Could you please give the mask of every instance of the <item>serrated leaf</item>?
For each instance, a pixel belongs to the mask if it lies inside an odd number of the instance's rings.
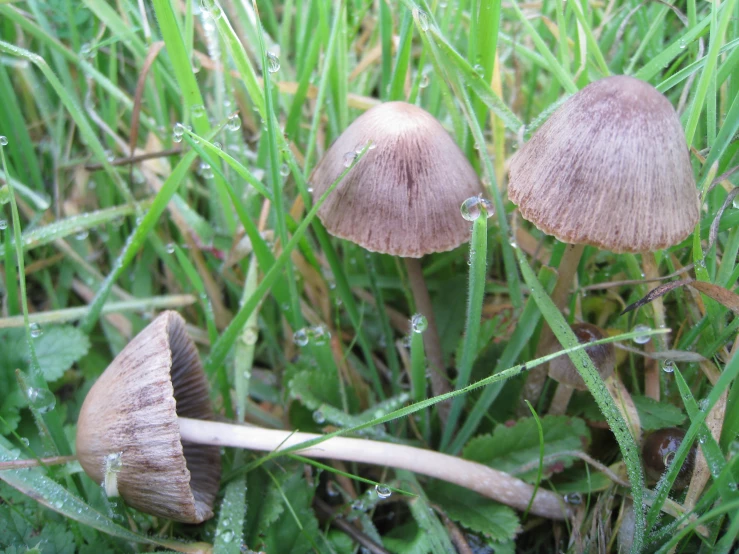
[[[504,542],[513,539],[520,528],[518,517],[513,509],[486,498],[474,492],[450,483],[438,481],[432,487],[426,487],[426,491],[432,501],[442,506],[449,517],[471,531],[482,534],[487,538],[499,542]]]
[[[87,354],[90,344],[88,336],[81,329],[71,326],[55,326],[45,329],[43,334],[36,339],[35,346],[37,357],[46,379],[50,382],[60,378],[66,370],[70,368],[74,363]]]
[[[61,326],[50,326],[43,329],[43,333],[33,340],[39,364],[47,381],[52,382],[60,378],[65,371],[88,352],[90,345],[88,336],[78,328],[68,325]],[[0,350],[5,354],[0,362],[0,370],[7,375],[13,375],[16,369],[27,370],[30,356],[24,329],[7,329],[0,332]]]
[[[523,418],[512,426],[498,425],[492,435],[484,435],[472,439],[464,449],[463,456],[470,460],[476,461],[515,475],[533,483],[537,474],[537,466],[523,473],[519,471],[521,467],[536,464],[540,455],[538,432],[535,421],[531,418]],[[545,416],[541,421],[544,437],[544,456],[572,450],[585,450],[590,442],[590,433],[584,421],[580,419],[563,416]],[[570,466],[573,461],[572,457],[563,456],[552,463],[544,463],[543,476],[548,477]]]
[[[639,414],[642,430],[647,431],[656,430],[661,428],[678,426],[685,422],[686,416],[677,406],[667,403],[661,403],[651,398],[643,396],[631,396]]]
[[[311,507],[314,491],[303,477],[302,472],[294,470],[288,473],[281,472],[274,475],[277,481],[273,488],[278,492],[281,501],[286,507],[280,515],[278,519],[267,528],[262,530],[265,535],[265,541],[262,550],[284,554],[302,554],[312,551],[314,547],[315,538],[319,536],[318,529],[318,522]]]
[[[39,541],[36,545],[43,554],[74,554],[76,551],[76,545],[74,536],[64,524],[52,522],[46,522],[39,537]]]

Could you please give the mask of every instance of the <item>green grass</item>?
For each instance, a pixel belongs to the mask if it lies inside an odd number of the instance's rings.
[[[370,543],[396,553],[449,552],[455,543],[488,544],[497,552],[670,551],[732,552],[738,532],[739,401],[736,310],[739,273],[739,203],[728,196],[739,179],[739,2],[615,3],[404,0],[292,0],[241,2],[102,1],[0,0],[0,135],[8,137],[0,155],[0,552],[91,552],[178,551],[357,552]],[[576,519],[551,523],[404,471],[307,459],[290,452],[261,455],[226,449],[215,518],[197,527],[177,524],[136,511],[119,499],[108,499],[74,460],[34,462],[73,453],[77,416],[88,389],[117,353],[162,309],[178,309],[199,347],[215,410],[223,419],[334,436],[348,434],[425,447],[480,461],[546,489],[580,495]],[[669,338],[634,345],[637,324],[664,338],[651,305],[621,316],[620,312],[659,284],[643,281],[641,257],[586,248],[565,313],[559,313],[549,297],[565,247],[520,218],[506,196],[506,161],[565,98],[600,77],[625,73],[649,81],[679,108],[704,209],[693,236],[655,257],[663,277],[693,263],[689,276],[722,287],[726,295],[709,297],[683,286],[663,297]],[[423,334],[410,332],[413,303],[402,262],[330,236],[317,218],[308,178],[326,148],[361,113],[379,101],[412,101],[439,119],[479,173],[494,213],[473,223],[472,244],[422,259],[454,391],[442,398],[427,398]],[[657,484],[644,482],[632,411],[614,401],[566,324],[582,320],[601,325],[619,346],[618,378],[639,407],[637,432],[675,424],[687,432],[671,467]],[[516,436],[534,422],[521,397],[526,374],[544,365],[539,344],[545,322],[567,349],[591,390],[574,396],[568,407],[569,424],[546,414],[553,383],[532,404],[538,434]],[[663,340],[669,340],[678,369],[661,373],[661,403],[644,398],[643,370]],[[692,445],[707,460],[687,492],[669,490]],[[134,149],[155,159],[119,165]],[[436,404],[444,399],[451,409],[446,427]],[[621,512],[636,505],[631,533]],[[321,338],[298,346],[294,333]],[[627,490],[609,477],[613,472],[633,485]],[[37,464],[31,469],[16,468],[22,459]],[[394,491],[381,499],[375,487]]]

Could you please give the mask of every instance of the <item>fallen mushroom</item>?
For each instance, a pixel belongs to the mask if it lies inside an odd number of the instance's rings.
[[[577,369],[567,355],[561,355],[549,362],[549,377],[559,383],[549,409],[549,414],[564,414],[567,406],[574,390],[587,390],[585,383]],[[584,349],[592,361],[601,378],[605,380],[612,374],[615,368],[615,351],[612,343],[606,343],[589,346]],[[570,327],[581,345],[606,338],[606,334],[597,326],[587,323],[578,323]],[[554,353],[561,349],[559,342],[555,339],[549,344],[548,353]]]
[[[460,216],[460,205],[469,198],[483,193],[477,174],[454,141],[434,117],[419,107],[403,102],[388,102],[370,109],[354,121],[330,147],[311,175],[314,198],[319,198],[354,157],[357,150],[370,143],[371,147],[359,164],[349,172],[320,208],[318,215],[329,233],[357,244],[368,250],[403,257],[417,311],[426,317],[429,326],[424,334],[424,344],[431,369],[430,377],[433,395],[438,395],[450,391],[435,320],[429,295],[423,276],[419,258],[429,253],[449,251],[470,240],[470,224]]]
[[[207,391],[207,383],[194,344],[186,333],[184,320],[175,312],[163,313],[129,343],[94,384],[84,402],[79,416],[76,442],[78,459],[87,474],[95,481],[106,485],[106,490],[117,490],[128,504],[147,513],[189,523],[198,523],[212,517],[220,476],[219,447],[226,446],[265,451],[275,451],[316,439],[319,435],[214,422]],[[308,457],[337,459],[404,469],[457,484],[524,511],[533,495],[530,512],[551,519],[564,519],[568,513],[562,497],[550,491],[534,487],[512,476],[484,465],[433,451],[397,444],[350,438],[336,437],[295,452]]]
[[[642,457],[647,478],[649,482],[653,484],[657,482],[667,470],[671,464],[676,452],[684,439],[686,432],[679,428],[671,427],[661,429],[651,433],[644,438],[642,448]],[[696,452],[696,446],[693,444],[672,485],[672,489],[677,491],[685,489],[690,482],[695,462]]]
[[[559,277],[551,298],[560,309],[564,306],[585,244],[615,252],[648,253],[677,244],[690,234],[699,220],[699,200],[683,130],[676,112],[667,98],[649,84],[629,76],[613,76],[591,83],[562,104],[510,161],[508,196],[517,205],[522,216],[544,232],[569,245],[559,265]],[[536,373],[532,371],[524,397],[531,400],[540,394]],[[658,372],[647,379],[659,378]],[[539,379],[543,384],[543,374],[539,372]]]

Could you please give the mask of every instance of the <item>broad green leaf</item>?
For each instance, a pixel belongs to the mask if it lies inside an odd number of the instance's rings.
[[[673,404],[664,402],[660,402],[648,397],[634,395],[632,399],[639,414],[642,430],[649,431],[674,426],[678,426],[685,422],[686,416],[678,407]]]
[[[464,449],[464,457],[516,475],[525,480],[532,481],[536,478],[540,444],[535,421],[531,418],[522,418],[514,426],[498,425],[491,435],[485,435],[472,439]],[[585,449],[590,442],[590,433],[583,420],[564,416],[545,416],[541,421],[544,435],[545,457],[560,452]],[[543,470],[545,478],[572,465],[573,458],[565,456],[555,462],[545,463]],[[519,473],[521,466],[530,466],[530,470]]]
[[[433,502],[442,506],[449,517],[471,531],[482,534],[487,538],[499,542],[505,542],[513,539],[520,530],[519,520],[514,510],[484,497],[472,491],[452,484],[438,481],[431,487],[426,487],[427,494]]]

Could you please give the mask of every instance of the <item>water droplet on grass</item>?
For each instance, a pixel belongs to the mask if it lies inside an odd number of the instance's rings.
[[[39,324],[34,322],[29,324],[30,335],[32,338],[36,338],[40,337],[43,333],[43,330]]]
[[[419,25],[422,31],[428,31],[430,24],[428,14],[421,10],[417,10],[416,13]]]
[[[350,167],[354,161],[356,157],[356,153],[352,151],[353,152],[347,152],[343,157],[343,163],[344,167]]]
[[[4,146],[8,145],[8,140],[6,136],[2,135],[0,135],[0,146]]]
[[[55,396],[47,389],[28,387],[25,392],[30,406],[31,407],[37,410],[41,413],[46,413],[54,408],[56,401]]]
[[[392,490],[391,492],[390,488],[385,485],[379,484],[378,483],[375,487],[375,492],[376,490],[377,495],[380,499],[384,499],[389,498],[392,494]]]
[[[462,203],[460,210],[463,218],[468,221],[474,221],[478,219],[484,210],[486,213],[486,217],[489,218],[493,215],[494,211],[491,202],[480,195],[472,197],[470,197]]]
[[[313,412],[312,417],[315,423],[319,424],[323,424],[326,420],[325,416],[322,411],[318,410],[317,410]]]
[[[275,73],[279,71],[281,66],[280,61],[278,56],[268,51],[266,55],[267,59],[267,69],[269,73]]]
[[[294,332],[293,337],[293,342],[297,345],[301,347],[306,346],[309,342],[309,338],[307,330],[304,328],[298,330]]]
[[[235,113],[228,117],[227,127],[229,130],[234,132],[239,130],[242,124],[238,114],[239,113]]]
[[[646,333],[652,330],[649,326],[642,324],[637,324],[633,329],[634,332],[641,333]],[[633,339],[634,343],[639,344],[645,344],[651,341],[651,336],[638,336]]]
[[[411,321],[411,328],[414,333],[422,333],[428,328],[428,323],[426,317],[419,313],[412,316]]]
[[[663,371],[667,373],[674,373],[675,369],[675,362],[672,360],[664,360],[662,366]]]

